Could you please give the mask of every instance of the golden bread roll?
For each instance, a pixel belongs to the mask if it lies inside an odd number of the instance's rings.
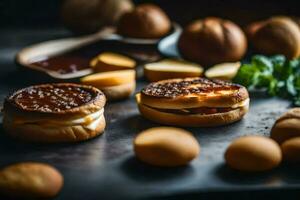
[[[100,30],[104,27],[107,26],[115,25],[123,14],[133,9],[134,6],[131,0],[87,0],[89,1],[83,0],[63,0],[61,8],[61,14],[62,20],[65,26],[74,32],[77,33],[83,34],[96,32]]]
[[[180,52],[182,56],[188,60],[198,63],[206,67],[212,65],[224,62],[230,62],[239,61],[243,57],[246,52],[247,48],[247,43],[246,38],[242,30],[235,24],[231,21],[213,17],[209,17],[201,20],[197,20],[185,27],[179,39],[178,43],[178,47]]]
[[[151,38],[149,39],[158,38],[164,36],[170,32],[171,28],[171,24],[170,20],[163,10],[157,6],[152,4],[140,4],[133,10],[122,15],[119,21],[117,29],[119,34],[129,37],[134,38]]]
[[[53,167],[49,165],[41,163],[25,162],[11,165],[4,168],[0,170],[0,194],[5,195],[8,197],[23,199],[37,199],[52,198],[56,196],[62,188],[63,184],[63,177],[59,171]]]
[[[271,138],[278,142],[280,144],[281,144],[288,139],[295,137],[299,137],[300,135],[300,108],[295,108],[291,109],[285,113],[278,119],[277,119],[272,128],[271,133]]]
[[[281,148],[284,160],[290,162],[295,162],[299,163],[300,161],[300,137],[295,137],[290,139],[289,139],[284,142],[281,144]]]
[[[135,153],[139,160],[152,165],[166,167],[172,167],[184,165],[188,164],[192,160],[198,156],[200,152],[200,145],[190,132],[182,129],[170,127],[154,127],[146,130],[137,135],[134,141],[134,149]]]
[[[236,139],[230,144],[225,153],[225,158],[226,162],[231,168],[242,171],[262,171],[269,170],[278,166],[282,159],[281,151],[279,146],[276,142],[269,138],[261,136],[245,136]]]
[[[265,21],[255,32],[252,37],[252,41],[253,45],[260,53],[272,55],[281,54],[285,55],[288,59],[297,58],[300,54],[300,31],[299,27],[295,21],[288,17],[278,16],[280,17],[273,17]]]

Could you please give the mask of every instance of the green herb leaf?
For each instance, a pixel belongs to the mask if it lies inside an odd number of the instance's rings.
[[[293,96],[296,96],[297,94],[297,93],[294,83],[294,79],[295,79],[294,75],[291,74],[286,81],[286,85],[288,93]]]
[[[241,84],[249,88],[263,88],[267,89],[268,93],[273,96],[277,96],[292,99],[295,106],[300,106],[300,59],[288,60],[283,56],[279,55],[268,57],[261,55],[256,55],[251,58],[251,63],[245,64],[242,65],[239,70],[233,81],[237,83]]]
[[[257,55],[252,58],[252,64],[256,66],[261,72],[267,72],[272,73],[274,68],[273,69],[273,65],[271,61],[271,60],[264,56],[261,55]]]

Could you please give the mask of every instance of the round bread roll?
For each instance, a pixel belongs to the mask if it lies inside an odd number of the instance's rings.
[[[141,4],[136,7],[133,11],[123,14],[119,21],[117,29],[119,34],[129,37],[136,38],[159,38],[166,35],[171,30],[171,24],[170,20],[167,16],[162,9],[155,5],[149,4]]]
[[[298,57],[300,54],[300,31],[299,27],[296,22],[294,22],[291,18],[287,17],[280,16],[271,18],[263,23],[256,31],[253,35],[252,40],[253,45],[260,53],[272,55],[277,54],[282,54],[286,56],[286,57],[290,59]]]
[[[294,162],[300,162],[300,137],[296,137],[287,140],[281,144],[281,148],[283,156],[283,158],[285,161]]]
[[[115,25],[119,19],[121,15],[133,9],[133,3],[129,0],[87,0],[89,1],[83,0],[64,0],[62,4],[61,13],[62,20],[66,26],[66,27],[76,33],[92,33],[98,31],[105,26]]]
[[[282,158],[281,151],[279,146],[276,142],[269,138],[261,136],[245,136],[237,139],[233,141],[227,149],[225,153],[225,158],[226,162],[231,168],[242,171],[262,171],[269,170],[276,167],[280,164]]]
[[[300,137],[300,108],[294,108],[285,113],[278,119],[276,121],[272,128],[271,133],[271,138],[278,142],[280,144],[281,144],[288,139],[295,137]]]
[[[179,50],[182,56],[187,59],[198,63],[204,66],[208,66],[219,63],[226,62],[239,61],[244,55],[246,51],[247,47],[247,43],[246,38],[242,30],[235,24],[231,21],[213,17],[209,17],[202,20],[198,20],[193,22],[186,27],[179,38],[178,45]]]
[[[188,164],[192,160],[198,156],[200,152],[200,145],[190,132],[182,129],[170,127],[154,127],[146,130],[142,132],[135,138],[134,143],[134,150],[137,157],[142,161],[149,164],[157,166],[168,167],[172,167],[184,165]]]
[[[29,162],[20,163],[8,166],[1,170],[0,171],[0,194],[5,195],[9,197],[24,199],[32,199],[49,198],[53,197],[57,195],[61,189],[63,185],[63,177],[60,172],[51,166],[46,164]]]

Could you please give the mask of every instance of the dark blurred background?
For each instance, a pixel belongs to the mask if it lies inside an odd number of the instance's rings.
[[[299,7],[300,1],[296,0],[282,0],[278,1],[272,0],[208,0],[204,1],[200,0],[154,0],[150,1],[140,0],[135,0],[134,3],[151,2],[156,3],[164,9],[168,13],[172,20],[176,21],[182,24],[185,24],[191,20],[199,17],[210,16],[217,16],[230,19],[242,25],[251,21],[268,17],[272,15],[283,15],[283,14],[299,16],[300,14]],[[63,0],[0,0],[0,22],[1,26],[0,30],[6,27],[18,27],[23,28],[27,27],[36,28],[41,28],[45,27],[49,28],[62,26],[60,18],[60,6]]]

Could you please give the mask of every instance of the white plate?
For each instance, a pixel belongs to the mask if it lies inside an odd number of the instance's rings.
[[[177,47],[178,40],[180,35],[182,31],[181,27],[180,29],[179,27],[178,30],[172,34],[169,35],[164,38],[159,42],[158,47],[159,52],[163,55],[167,57],[180,58],[181,58],[180,54]]]
[[[23,66],[33,70],[41,71],[48,74],[50,76],[59,79],[69,79],[81,77],[92,73],[92,69],[86,69],[82,70],[72,73],[65,74],[61,74],[55,71],[32,65],[32,62],[37,59],[53,57],[53,56],[68,52],[96,42],[102,40],[111,40],[131,44],[138,44],[142,45],[151,44],[157,44],[161,39],[148,39],[132,38],[124,37],[120,35],[116,34],[115,28],[111,27],[107,27],[99,32],[89,35],[78,37],[65,38],[61,39],[53,40],[40,43],[29,46],[23,49],[17,54],[16,59],[17,63]],[[173,23],[172,31],[169,36],[176,35],[181,32],[181,28],[177,23]]]

